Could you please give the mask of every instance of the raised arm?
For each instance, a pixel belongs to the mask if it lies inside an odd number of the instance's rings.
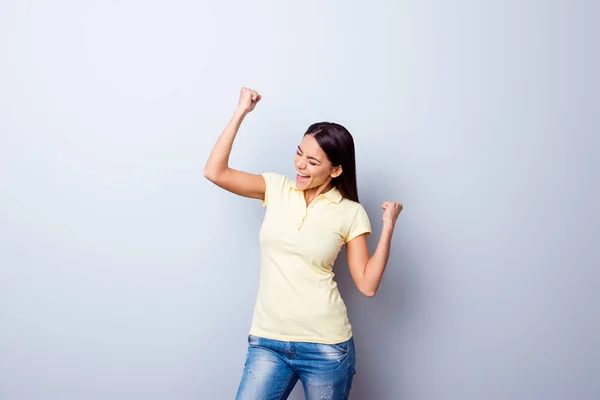
[[[226,190],[241,196],[259,199],[264,199],[266,187],[264,179],[261,175],[253,174],[233,169],[229,167],[229,157],[232,149],[233,143],[241,124],[245,117],[249,112],[253,111],[256,105],[261,99],[261,95],[256,91],[242,87],[238,106],[232,118],[217,141],[211,152],[204,169],[204,176],[209,180],[218,186]]]
[[[389,258],[391,246],[391,241],[397,219],[403,207],[401,203],[386,202],[381,206],[384,211],[383,217],[383,226],[377,247],[373,255],[369,258],[369,252],[367,242],[366,234],[359,235],[351,240],[346,244],[347,248],[347,258],[350,272],[354,282],[361,293],[368,297],[372,297],[376,294]]]

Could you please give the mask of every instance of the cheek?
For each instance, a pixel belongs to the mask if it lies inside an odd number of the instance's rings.
[[[314,166],[311,171],[311,176],[312,176],[319,181],[323,181],[326,180],[329,175],[328,171],[326,168]]]

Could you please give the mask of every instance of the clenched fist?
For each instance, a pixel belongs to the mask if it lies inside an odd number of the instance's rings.
[[[261,95],[256,91],[245,87],[241,89],[239,101],[238,108],[239,109],[246,113],[253,111],[256,105],[261,99]]]
[[[396,202],[384,202],[381,207],[384,211],[382,219],[384,224],[388,223],[389,224],[394,225],[399,215],[403,208],[402,203]]]

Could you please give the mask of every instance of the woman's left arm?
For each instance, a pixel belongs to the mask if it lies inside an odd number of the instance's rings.
[[[381,206],[384,211],[383,216],[383,226],[377,247],[373,255],[369,257],[368,245],[367,243],[366,234],[360,235],[347,242],[346,247],[348,263],[351,275],[357,287],[361,293],[368,297],[373,297],[377,291],[387,264],[390,253],[391,241],[395,227],[396,221],[403,208],[402,203],[386,202]]]

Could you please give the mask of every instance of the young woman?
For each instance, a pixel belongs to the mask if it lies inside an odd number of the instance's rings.
[[[371,231],[369,218],[358,200],[353,139],[349,132],[339,124],[324,122],[311,125],[304,135],[294,158],[296,173],[295,181],[276,173],[251,174],[230,168],[228,162],[234,139],[244,118],[262,98],[254,89],[242,88],[237,110],[215,145],[205,166],[205,177],[222,188],[238,195],[261,200],[267,211],[260,232],[261,262],[260,284],[248,341],[249,345],[245,367],[236,400],[285,400],[299,379],[302,383],[307,399],[347,400],[355,368],[355,351],[352,333],[345,306],[333,277],[332,264],[345,243],[351,276],[359,291],[369,297],[375,296],[389,257],[391,240],[397,218],[402,209],[402,203],[383,202],[383,227],[375,253],[370,257],[366,238]]]

